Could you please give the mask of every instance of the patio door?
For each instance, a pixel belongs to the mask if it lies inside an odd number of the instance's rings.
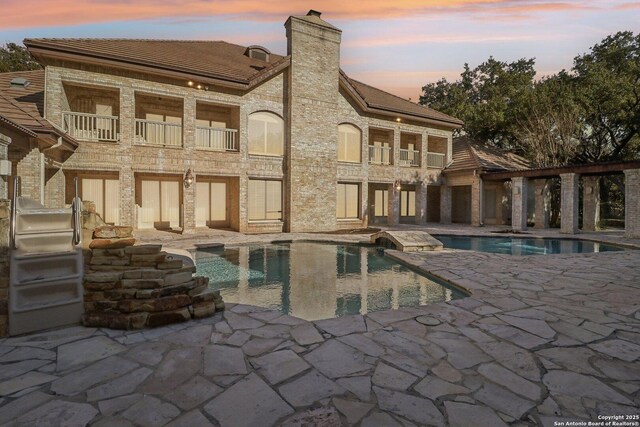
[[[139,215],[139,228],[176,228],[180,226],[180,181],[151,180],[143,180],[141,182],[141,207]]]
[[[95,203],[96,211],[106,223],[116,225],[119,223],[120,197],[119,179],[87,178],[82,178],[80,184],[81,199],[84,201],[91,201]]]
[[[409,219],[413,222],[415,218],[415,191],[411,190],[402,190],[400,193],[400,221]]]
[[[229,228],[229,218],[227,206],[227,183],[222,181],[214,181],[206,182],[196,182],[196,206],[195,217],[196,227]]]

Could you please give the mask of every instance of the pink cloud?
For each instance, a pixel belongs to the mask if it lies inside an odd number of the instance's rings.
[[[233,19],[280,21],[292,14],[304,14],[310,8],[317,7],[314,1],[298,0],[284,2],[276,0],[238,0],[216,1],[188,0],[163,0],[109,1],[57,0],[53,3],[49,0],[4,0],[0,17],[0,26],[6,29],[72,25],[130,20],[138,20],[164,18],[195,18],[209,16],[223,15]],[[434,13],[459,13],[524,14],[553,11],[585,9],[581,2],[566,1],[556,2],[541,0],[376,0],[346,2],[341,0],[328,0],[322,2],[322,10],[329,19],[383,19],[409,17]]]

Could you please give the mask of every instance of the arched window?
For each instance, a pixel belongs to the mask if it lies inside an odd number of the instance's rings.
[[[361,131],[356,126],[349,124],[340,124],[338,127],[338,161],[346,162],[361,163]]]
[[[284,124],[282,119],[278,116],[272,113],[266,112],[259,112],[249,115],[248,133],[249,145],[248,150],[250,154],[277,156],[282,156],[284,151]]]

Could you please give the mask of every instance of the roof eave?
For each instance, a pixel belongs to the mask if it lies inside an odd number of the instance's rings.
[[[0,121],[10,126],[16,130],[30,137],[37,137],[37,134],[29,129],[17,123],[12,120],[0,115]]]

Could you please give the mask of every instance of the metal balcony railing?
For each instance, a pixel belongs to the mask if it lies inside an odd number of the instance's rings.
[[[212,150],[221,151],[238,151],[238,145],[237,140],[238,130],[234,129],[207,127],[203,126],[196,126],[196,147]]]
[[[446,156],[445,154],[428,152],[427,155],[427,167],[440,168],[444,168],[445,166],[445,160]]]
[[[391,147],[375,146],[369,145],[369,163],[377,165],[391,165],[390,159]]]
[[[182,146],[182,126],[181,124],[141,119],[135,119],[135,128],[136,142],[141,144],[158,145],[177,147]]]
[[[100,115],[87,113],[75,112],[63,112],[62,115],[63,130],[76,139],[95,141],[110,141],[114,142],[119,140],[118,124],[119,118],[115,116]]]
[[[420,151],[416,150],[400,149],[400,156],[399,165],[405,167],[420,167]]]

